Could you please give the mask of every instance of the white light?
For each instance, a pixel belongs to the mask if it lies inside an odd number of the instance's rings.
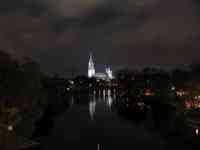
[[[112,100],[111,96],[108,96],[108,104],[109,108],[111,108],[113,100]]]
[[[95,101],[90,101],[89,104],[89,111],[91,119],[93,119],[95,113],[96,103]]]
[[[175,89],[175,87],[173,85],[171,89],[174,91]]]
[[[112,72],[110,68],[106,68],[106,72],[109,78],[109,79],[113,79],[113,77]]]
[[[88,73],[88,77],[90,78],[94,76],[95,75],[95,71],[93,70],[89,70]]]
[[[94,76],[95,76],[95,71],[94,64],[91,53],[90,56],[88,66],[88,77],[90,78]]]
[[[108,92],[108,96],[111,96],[111,90],[109,88]]]
[[[104,89],[103,91],[103,95],[105,98],[106,93]]]
[[[71,83],[69,84],[72,84],[73,86],[74,82],[73,80],[68,81]]]
[[[11,125],[8,126],[8,131],[13,131],[13,126]]]
[[[197,137],[199,133],[199,130],[197,129],[195,131]]]
[[[71,90],[69,89],[71,88],[67,88],[67,91]]]

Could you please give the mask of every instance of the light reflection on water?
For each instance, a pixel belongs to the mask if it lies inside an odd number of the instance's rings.
[[[110,142],[111,146],[116,143],[117,144],[121,142],[124,146],[124,143],[133,143],[133,141],[140,141],[144,138],[145,143],[150,137],[150,140],[155,138],[150,136],[144,129],[134,125],[130,125],[126,122],[122,121],[115,112],[113,105],[116,96],[113,91],[107,90],[105,92],[105,96],[103,96],[103,91],[97,91],[91,95],[87,94],[81,95],[83,94],[75,95],[71,96],[70,102],[71,106],[66,112],[55,121],[55,126],[52,132],[52,136],[47,138],[47,143],[45,140],[45,149],[53,150],[59,146],[61,147],[65,147],[65,149],[69,149],[69,144],[71,141],[74,147],[75,141],[88,144],[92,144],[93,142],[98,143]],[[119,148],[110,147],[109,149],[117,149]],[[88,149],[85,147],[81,147],[79,148]],[[80,147],[76,143],[75,146]],[[125,149],[123,145],[123,147],[119,149]],[[76,147],[72,149],[77,149]]]
[[[109,108],[111,109],[112,104],[113,100],[111,96],[109,96],[108,99],[107,103],[108,103]]]
[[[89,109],[88,107],[89,115],[91,120],[94,120],[95,115],[97,112],[97,107],[102,108],[101,111],[111,111],[112,109],[113,101],[114,101],[116,97],[115,92],[112,93],[111,90],[107,89],[109,90],[95,91],[93,91],[92,94],[88,95],[81,96],[81,98],[76,96],[77,95],[71,96],[71,99],[70,104],[71,108],[76,107],[78,107],[83,104],[84,105],[88,105]]]
[[[111,90],[103,90],[103,96],[102,98],[99,94],[98,96],[96,95],[91,96],[89,102],[89,112],[91,120],[95,119],[94,118],[95,112],[96,114],[96,109],[97,105],[103,104],[106,109],[108,108],[111,112],[111,109],[113,102],[114,99],[113,98],[111,95]],[[96,100],[97,98],[98,100],[98,101]],[[94,93],[96,93],[95,91]]]
[[[90,117],[93,121],[93,119],[95,113],[96,105],[96,101],[90,101],[89,104],[89,109]]]

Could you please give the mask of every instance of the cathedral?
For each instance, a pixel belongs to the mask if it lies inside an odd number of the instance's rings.
[[[93,54],[90,54],[88,66],[88,77],[91,78],[93,77],[97,79],[108,80],[110,80],[114,78],[111,70],[110,67],[106,68],[105,69],[105,73],[100,73],[102,72],[96,73],[95,70],[95,66],[94,61],[92,55]]]

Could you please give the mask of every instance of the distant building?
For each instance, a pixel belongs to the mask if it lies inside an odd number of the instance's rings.
[[[88,77],[91,78],[91,77],[95,76],[95,70],[93,58],[91,53],[90,56],[88,66]]]
[[[106,69],[106,73],[108,76],[108,78],[113,79],[113,75],[112,71],[109,67],[107,68]]]
[[[100,72],[96,73],[95,70],[95,64],[93,60],[92,54],[90,54],[90,56],[88,66],[88,76],[89,78],[93,77],[99,79],[106,80],[110,80],[114,78],[112,71],[110,68],[111,67],[105,68],[105,72],[104,73]]]

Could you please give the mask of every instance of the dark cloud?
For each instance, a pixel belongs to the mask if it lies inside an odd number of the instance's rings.
[[[82,20],[82,18],[78,17],[50,17],[49,20],[49,32],[63,32],[65,31],[74,28],[72,29],[77,28],[75,29],[79,28],[78,29],[80,28],[80,24]]]
[[[16,15],[39,16],[43,14],[47,13],[47,5],[44,1],[32,0],[1,0],[0,3],[0,14],[1,16]]]
[[[87,29],[95,28],[99,26],[101,27],[102,25],[107,24],[108,24],[114,20],[115,20],[121,16],[123,16],[124,15],[122,11],[118,10],[117,8],[113,8],[113,7],[109,5],[110,6],[105,5],[105,6],[100,5],[102,6],[96,7],[90,10],[82,16],[70,16],[66,17],[62,16],[58,17],[53,16],[49,18],[50,31],[59,32],[65,31],[72,28],[75,29],[84,29],[89,28]]]
[[[34,17],[26,16],[28,17],[18,16],[3,16],[1,17],[0,18],[0,48],[3,49],[8,52],[14,56],[21,58],[24,56],[29,55],[32,50],[38,48],[47,48],[48,46],[48,21],[46,17]]]
[[[25,14],[32,16],[38,16],[46,14],[48,14],[48,7],[45,3],[34,1],[36,0],[31,1],[33,2],[28,3],[26,8],[25,9]]]
[[[194,14],[200,16],[200,1],[198,0],[193,0],[193,2]]]
[[[104,24],[108,24],[115,20],[121,16],[125,15],[124,12],[119,10],[120,9],[114,8],[113,9],[112,5],[108,5],[102,6],[102,5],[100,6],[95,8],[87,13],[83,20],[83,22],[79,25],[84,26],[89,28],[93,27],[100,26]]]

